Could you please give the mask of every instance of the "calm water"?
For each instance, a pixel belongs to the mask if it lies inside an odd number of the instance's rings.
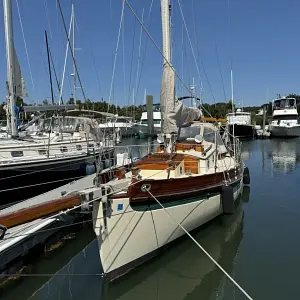
[[[251,175],[251,186],[245,190],[233,216],[221,216],[192,234],[209,252],[239,283],[254,299],[299,299],[300,241],[300,170],[299,166],[300,152],[300,139],[257,141],[243,142],[243,155]],[[101,273],[101,265],[99,260],[97,243],[93,239],[92,229],[85,229],[78,236],[56,252],[37,262],[33,269],[35,273],[55,273],[60,270],[55,276],[30,278],[25,278],[13,289],[1,295],[1,299],[11,300],[16,299],[90,299],[94,300],[133,299],[166,299],[178,300],[203,299],[212,300],[247,299],[233,285],[187,237],[183,238],[164,253],[114,284],[108,284],[95,274]]]

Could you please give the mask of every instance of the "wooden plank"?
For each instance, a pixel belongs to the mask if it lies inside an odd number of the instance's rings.
[[[39,218],[44,217],[75,206],[80,204],[81,200],[79,195],[72,195],[53,200],[43,203],[35,205],[22,209],[18,210],[14,212],[5,214],[0,216],[0,224],[5,226],[9,228],[32,221]]]

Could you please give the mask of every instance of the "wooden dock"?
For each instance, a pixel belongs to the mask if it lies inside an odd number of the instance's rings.
[[[9,275],[13,275],[17,269],[14,265],[22,267],[22,258],[28,254],[37,246],[45,244],[50,237],[56,235],[65,225],[69,226],[78,221],[80,216],[80,209],[77,209],[77,214],[68,214],[57,216],[56,212],[60,212],[80,204],[81,202],[80,197],[76,191],[81,190],[94,186],[95,173],[83,178],[60,187],[41,195],[29,199],[4,209],[0,210],[0,224],[5,226],[7,229],[3,237],[0,241],[0,273],[5,275],[0,281],[5,280]]]

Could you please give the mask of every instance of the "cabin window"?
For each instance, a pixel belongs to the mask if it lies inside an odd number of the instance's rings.
[[[200,127],[194,127],[188,126],[190,127],[182,127],[181,129],[180,136],[180,140],[186,140],[188,138],[194,138],[195,136],[200,134]]]
[[[273,116],[273,120],[296,120],[298,118],[297,115],[280,115],[276,116]]]
[[[38,152],[40,155],[46,155],[47,151],[44,149],[39,149]]]
[[[76,144],[76,150],[81,151],[82,149],[82,145],[78,144],[77,146]]]
[[[67,152],[68,152],[68,148],[66,146],[62,146],[61,145],[60,150],[62,153]]]
[[[215,143],[215,131],[213,129],[206,127],[204,127],[203,138],[204,140],[208,142]]]
[[[184,173],[183,172],[183,168],[181,166],[180,168],[180,174]]]
[[[23,155],[23,151],[11,151],[11,156],[14,157],[22,157]]]
[[[153,119],[153,124],[161,124],[161,119]],[[148,125],[148,120],[147,119],[143,119],[142,121],[141,119],[141,124],[144,125]]]
[[[210,162],[208,158],[207,163],[207,167],[209,170],[210,166]]]

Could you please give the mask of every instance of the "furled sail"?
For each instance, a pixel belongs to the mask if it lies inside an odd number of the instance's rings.
[[[165,63],[163,69],[162,83],[160,96],[160,100],[162,120],[162,133],[167,134],[177,134],[180,127],[185,123],[189,121],[193,121],[199,119],[202,115],[201,110],[185,106],[182,101],[177,100],[175,96],[175,73],[172,67],[167,63]]]
[[[13,51],[14,59],[13,57],[14,67],[13,65],[14,71],[14,84],[15,96],[18,97],[27,96],[27,92],[25,86],[24,80],[22,77],[20,66],[18,60],[15,49],[13,46]]]

